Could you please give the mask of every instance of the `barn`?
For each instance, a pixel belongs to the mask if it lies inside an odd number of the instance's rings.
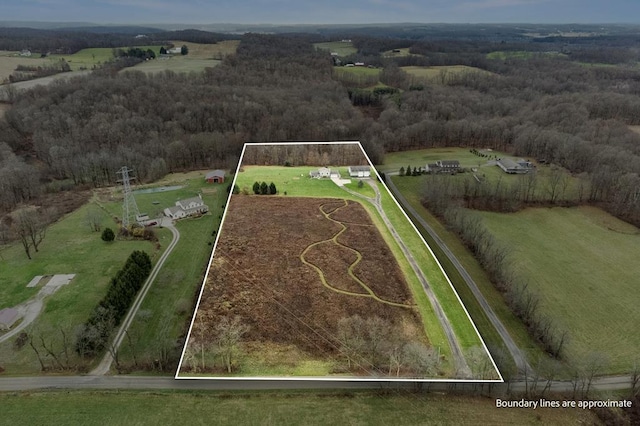
[[[205,177],[206,182],[211,183],[220,183],[218,184],[224,183],[225,177],[225,172],[222,170],[213,170],[215,171],[208,172]]]
[[[370,177],[370,167],[368,166],[350,166],[349,165],[348,170],[350,177],[362,178],[365,177]]]

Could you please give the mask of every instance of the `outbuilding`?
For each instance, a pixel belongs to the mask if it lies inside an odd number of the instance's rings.
[[[219,184],[224,183],[225,178],[225,174],[224,170],[219,170],[219,169],[207,173],[205,177],[206,182],[211,183],[217,183]]]
[[[350,166],[349,165],[348,170],[350,177],[362,178],[366,177],[370,177],[371,173],[370,168],[369,166]]]

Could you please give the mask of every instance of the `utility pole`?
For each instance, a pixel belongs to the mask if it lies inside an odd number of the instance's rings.
[[[116,172],[123,177],[116,182],[122,182],[123,188],[123,204],[122,227],[128,228],[130,224],[138,222],[138,216],[140,215],[134,196],[131,190],[130,181],[136,178],[129,175],[129,173],[134,171],[125,166],[124,166]]]

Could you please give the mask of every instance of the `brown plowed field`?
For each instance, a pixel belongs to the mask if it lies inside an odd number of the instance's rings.
[[[251,328],[242,340],[253,342],[292,344],[314,357],[330,356],[338,353],[336,337],[337,323],[341,318],[358,315],[364,318],[378,316],[409,331],[406,339],[428,341],[424,333],[416,337],[415,330],[422,330],[422,324],[400,268],[381,235],[362,206],[352,201],[330,199],[254,196],[232,196],[196,317],[196,322],[205,322],[205,327],[210,327],[222,316],[238,316]],[[362,285],[348,275],[348,268],[358,258],[354,251],[336,244],[333,239],[344,227],[330,219],[345,221],[346,230],[336,240],[361,253],[363,257],[354,270],[355,275],[383,301],[374,300]],[[329,288],[324,285],[317,271],[302,261],[301,255],[309,246],[322,241],[327,241],[310,248],[303,258],[322,270]],[[340,293],[334,289],[365,295],[361,296]],[[390,306],[385,301],[408,306]]]

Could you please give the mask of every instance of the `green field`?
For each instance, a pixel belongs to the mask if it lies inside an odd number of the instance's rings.
[[[448,349],[447,339],[420,284],[393,237],[388,232],[377,212],[372,206],[358,198],[349,194],[327,179],[312,179],[308,177],[308,172],[318,167],[245,166],[237,176],[236,183],[240,189],[246,188],[250,193],[254,181],[274,182],[280,195],[293,196],[336,197],[359,201],[365,206],[398,260],[411,288],[413,296],[420,307],[424,325],[432,345]],[[463,349],[467,349],[481,345],[479,338],[451,287],[422,241],[385,189],[378,184],[381,191],[383,207],[388,217],[405,243],[413,254],[432,287],[451,323]],[[346,168],[338,168],[342,176],[348,176]]]
[[[430,394],[416,394],[404,391],[389,391],[385,393],[369,391],[310,391],[230,392],[126,391],[32,391],[28,392],[0,394],[3,420],[6,424],[125,425],[153,424],[174,425],[192,424],[213,425],[221,424],[252,425],[317,425],[338,424],[361,425],[389,425],[451,424],[462,425],[497,424],[539,425],[544,424],[597,424],[597,417],[587,410],[542,408],[535,409],[497,409],[493,398]]]
[[[384,164],[378,166],[378,169],[385,172],[397,172],[400,167],[408,168],[406,166],[417,167],[424,167],[429,163],[434,163],[438,160],[458,160],[462,168],[479,168],[485,166],[487,162],[487,158],[478,156],[470,152],[469,148],[435,148],[431,149],[424,149],[395,152],[385,155]],[[506,156],[506,154],[498,151],[488,150],[482,150],[482,152],[489,155]],[[496,166],[489,167],[498,169]]]
[[[530,209],[513,214],[480,213],[486,225],[499,240],[510,248],[513,260],[519,275],[529,278],[530,287],[541,297],[542,311],[550,316],[559,328],[569,331],[570,338],[566,350],[568,360],[578,362],[591,353],[607,354],[611,364],[608,370],[613,373],[629,372],[632,361],[637,360],[640,343],[640,335],[633,324],[640,324],[640,294],[637,287],[640,274],[640,263],[637,258],[640,251],[640,230],[611,216],[599,209],[590,207],[574,208]]]
[[[330,42],[314,43],[314,47],[317,49],[324,50],[334,53],[336,53],[340,56],[346,56],[357,53],[357,49],[355,48],[351,42],[333,41],[335,42]]]
[[[73,329],[87,318],[106,290],[109,280],[124,264],[131,251],[138,249],[147,250],[155,261],[171,240],[171,233],[165,229],[156,229],[161,248],[159,252],[150,242],[117,240],[111,244],[103,243],[98,232],[92,232],[84,222],[88,211],[101,211],[103,216],[102,225],[117,228],[111,217],[121,215],[121,194],[118,188],[97,190],[93,201],[55,223],[50,228],[39,252],[29,261],[19,245],[15,244],[0,252],[0,270],[10,270],[11,274],[0,274],[0,308],[15,306],[33,297],[40,288],[27,288],[26,284],[36,275],[77,273],[75,279],[46,300],[44,311],[33,324],[35,331],[58,333],[60,327],[73,335]],[[226,185],[209,185],[204,182],[204,172],[194,172],[187,174],[168,175],[163,181],[163,185],[184,185],[182,189],[134,196],[140,209],[155,218],[164,207],[173,206],[176,200],[194,196],[200,191],[211,212],[199,219],[186,219],[176,223],[181,235],[179,243],[167,260],[145,300],[130,332],[131,344],[125,339],[122,349],[122,362],[131,364],[133,354],[141,362],[148,362],[151,357],[157,358],[160,346],[170,340],[173,347],[191,318],[195,294],[201,283],[213,242],[212,231],[218,227],[223,205],[227,199]],[[10,374],[34,374],[40,371],[34,352],[27,346],[18,351],[12,349],[13,338],[0,345],[0,364]]]
[[[95,66],[98,66],[114,58],[114,49],[110,48],[87,48],[70,55],[53,54],[48,56],[49,60],[57,61],[63,59],[68,63],[73,71],[76,71],[84,69],[91,69]],[[160,47],[160,45],[156,46],[134,46],[146,50],[151,48],[158,56]],[[127,49],[127,47],[122,47],[122,49]]]

